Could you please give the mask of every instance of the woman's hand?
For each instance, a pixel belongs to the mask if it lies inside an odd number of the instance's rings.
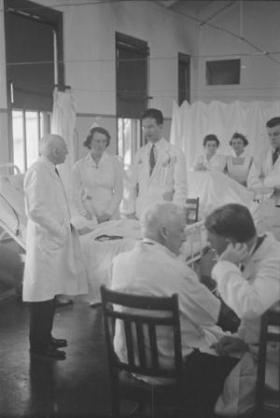
[[[249,350],[248,344],[247,344],[241,339],[237,337],[227,336],[223,336],[218,342],[218,343],[212,345],[212,348],[215,348],[216,352],[220,355],[223,356],[227,356],[231,354],[232,353],[243,353]]]
[[[206,166],[202,163],[197,163],[194,168],[194,170],[199,171],[205,171],[207,170]]]

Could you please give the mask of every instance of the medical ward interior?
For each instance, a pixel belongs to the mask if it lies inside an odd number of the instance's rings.
[[[140,237],[138,221],[125,223],[129,204],[129,173],[136,152],[144,143],[141,126],[141,116],[147,108],[159,108],[164,115],[163,136],[185,152],[189,198],[199,199],[197,212],[187,226],[189,232],[186,247],[186,263],[198,272],[206,243],[204,227],[204,216],[220,204],[228,203],[227,192],[221,195],[215,188],[215,183],[205,186],[207,194],[192,168],[194,159],[203,152],[202,138],[208,133],[215,133],[220,141],[220,149],[223,154],[230,155],[229,139],[234,132],[242,132],[249,140],[248,151],[253,156],[260,156],[269,145],[265,125],[267,120],[280,115],[280,1],[266,0],[35,0],[0,0],[0,245],[3,252],[12,251],[20,262],[16,266],[12,258],[1,259],[0,284],[0,417],[60,418],[112,417],[112,394],[100,292],[101,284],[109,286],[112,259],[116,254],[129,250]],[[55,323],[57,334],[67,336],[71,343],[68,348],[66,361],[31,363],[28,350],[28,329],[29,311],[21,296],[26,244],[26,216],[24,207],[23,176],[39,155],[39,139],[50,131],[62,135],[68,146],[69,154],[61,172],[66,192],[71,189],[71,166],[87,153],[82,144],[92,126],[102,126],[110,132],[109,154],[118,156],[124,167],[124,192],[120,210],[122,219],[96,225],[90,233],[81,236],[81,244],[87,260],[91,294],[61,301],[56,310]],[[266,197],[266,190],[253,195],[234,194],[238,203],[251,203],[257,226],[268,229],[280,240],[280,213],[258,209]],[[153,406],[141,413],[133,401],[125,401],[122,406],[122,417],[177,416],[172,409],[164,409],[157,415]],[[278,391],[272,388],[276,399],[265,405],[259,418],[275,418],[279,416]],[[254,407],[241,416],[257,417]],[[217,417],[231,416],[217,413]],[[265,399],[266,387],[261,396]]]

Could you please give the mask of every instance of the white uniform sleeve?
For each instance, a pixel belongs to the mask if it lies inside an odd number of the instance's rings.
[[[256,162],[255,164],[254,160],[249,171],[248,176],[247,182],[247,186],[249,189],[253,189],[257,187],[262,187],[263,185],[263,183],[260,178],[261,172],[262,171],[258,168],[257,167]]]
[[[131,169],[131,172],[129,184],[129,198],[130,206],[128,210],[128,212],[133,213],[136,211],[136,206],[137,190],[139,179],[139,172],[138,174],[139,166],[139,161],[141,157],[140,155],[141,149],[136,153]]]
[[[174,195],[173,199],[174,203],[175,203],[180,206],[184,206],[186,201],[187,195],[187,181],[186,164],[185,157],[182,151],[178,149],[176,155],[176,159],[174,171]]]
[[[55,236],[63,239],[65,234],[65,230],[63,226],[54,218],[48,209],[49,199],[50,194],[48,191],[48,185],[44,178],[44,174],[34,169],[26,173],[24,184],[25,197],[26,209],[26,213],[28,218],[42,227],[48,231]]]
[[[274,188],[280,188],[280,170],[277,174],[275,173],[268,175],[264,178],[264,186]],[[274,170],[273,171],[274,173]]]
[[[118,160],[116,156],[113,160],[114,168],[114,172],[115,180],[113,196],[109,206],[107,210],[107,211],[111,216],[117,210],[119,206],[123,196],[123,169],[121,164]]]
[[[262,261],[259,267],[254,281],[250,282],[245,279],[237,266],[227,261],[221,261],[216,264],[212,270],[212,278],[217,281],[218,290],[222,298],[229,307],[234,310],[237,315],[241,318],[245,318],[250,319],[261,316],[266,310],[279,300],[280,290],[280,260],[276,258]]]

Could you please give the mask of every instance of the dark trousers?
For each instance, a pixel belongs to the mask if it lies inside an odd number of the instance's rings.
[[[38,351],[42,350],[48,346],[50,342],[54,316],[55,312],[55,298],[46,301],[38,302],[30,302],[30,331],[29,335],[30,343],[30,349],[33,351]]]
[[[196,412],[196,416],[200,418],[210,418],[214,417],[214,410],[216,402],[223,389],[223,386],[226,378],[239,360],[235,358],[216,356],[200,352],[199,350],[195,350],[190,355],[186,357],[184,367],[184,376],[187,399],[190,399],[194,401]]]

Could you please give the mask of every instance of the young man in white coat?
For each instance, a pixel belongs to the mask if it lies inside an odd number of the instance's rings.
[[[217,282],[217,291],[226,304],[237,314],[241,321],[238,331],[235,335],[223,337],[216,346],[217,351],[220,355],[225,356],[234,354],[240,357],[247,352],[258,346],[260,330],[260,321],[263,313],[279,301],[280,295],[280,243],[270,233],[258,236],[255,227],[251,214],[246,207],[238,204],[228,204],[217,209],[206,218],[205,224],[209,242],[218,255],[218,261],[214,266],[211,273],[212,278]],[[242,383],[241,381],[239,397],[234,405],[238,406],[242,397]],[[275,368],[279,368],[279,361]],[[232,411],[234,415],[239,411]],[[248,396],[248,387],[246,390]],[[277,355],[279,360],[279,352]]]
[[[68,152],[64,139],[57,135],[47,135],[42,138],[40,146],[40,157],[30,168],[27,172],[24,180],[25,204],[27,217],[26,258],[23,285],[23,300],[30,303],[30,351],[31,355],[47,357],[57,360],[65,359],[65,352],[58,349],[67,346],[67,341],[63,339],[57,339],[52,336],[52,329],[55,310],[55,298],[57,294],[75,295],[87,292],[87,281],[80,251],[79,238],[70,222],[70,213],[65,191],[57,170],[56,165],[64,162]]]
[[[172,202],[159,202],[149,207],[142,216],[141,223],[143,240],[135,245],[134,249],[126,253],[119,254],[113,261],[112,276],[112,288],[116,291],[143,295],[164,297],[178,294],[182,344],[182,353],[185,358],[186,394],[186,399],[197,399],[197,410],[192,413],[192,418],[212,418],[215,403],[223,387],[224,380],[236,363],[235,359],[218,357],[211,347],[224,332],[216,325],[220,310],[220,302],[199,280],[196,274],[178,257],[182,243],[186,240],[185,229],[185,218],[184,211]],[[174,364],[174,357],[171,340],[173,336],[164,328],[158,337],[159,359],[160,363],[167,367]],[[117,322],[114,344],[116,351],[120,359],[126,361],[126,348],[124,331]]]
[[[140,148],[135,157],[132,169],[132,181],[131,179],[133,210],[138,219],[148,206],[157,201],[171,201],[180,206],[184,206],[187,195],[187,187],[186,166],[185,157],[182,151],[162,137],[163,117],[161,110],[149,108],[142,117],[142,124],[145,141],[148,143]]]
[[[250,189],[258,189],[267,188],[271,189],[270,198],[263,201],[259,207],[257,215],[259,220],[260,227],[263,230],[268,230],[273,232],[277,239],[280,239],[280,117],[274,117],[266,123],[267,132],[270,140],[270,147],[260,161],[253,163],[249,172],[247,184]]]
[[[275,192],[280,192],[280,125],[280,117],[274,117],[266,123],[267,132],[269,137],[271,146],[266,153],[258,163],[253,163],[248,177],[248,187],[253,189],[255,188],[264,186],[265,187],[273,188]]]

